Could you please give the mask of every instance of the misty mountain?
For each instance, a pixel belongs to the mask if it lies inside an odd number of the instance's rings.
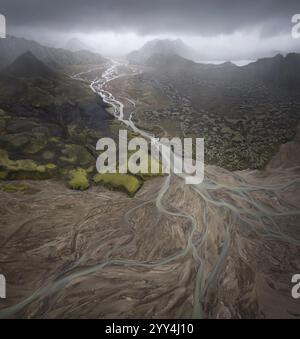
[[[284,89],[292,93],[297,93],[300,85],[300,54],[292,53],[285,56],[279,54],[274,57],[260,59],[248,65],[240,67],[228,62],[218,65],[197,63],[177,55],[169,55],[157,54],[153,55],[147,60],[146,65],[152,67],[157,74],[164,75],[171,78],[177,82],[188,83],[189,81],[191,86],[204,81],[215,84],[223,84],[224,87],[240,83],[249,83],[258,82],[273,87]]]
[[[144,64],[150,68],[157,78],[161,78],[172,81],[175,85],[180,87],[184,86],[184,88],[196,94],[199,90],[198,84],[211,84],[214,88],[217,83],[220,87],[220,90],[223,90],[224,81],[230,83],[238,73],[239,67],[229,62],[227,62],[218,65],[212,64],[197,63],[191,60],[187,59],[175,54],[171,55],[153,54]]]
[[[105,58],[98,54],[84,50],[82,51],[72,52],[68,50],[49,47],[44,46],[34,41],[10,36],[5,39],[0,39],[0,69],[4,68],[21,55],[29,51],[35,55],[39,59],[45,63],[49,66],[54,68],[61,67],[76,65],[101,64],[106,62]]]
[[[196,54],[191,47],[187,46],[183,41],[179,39],[173,40],[166,39],[164,40],[156,39],[151,41],[150,41],[144,45],[140,50],[134,51],[127,55],[127,59],[132,63],[138,64],[142,64],[146,62],[152,56],[157,54],[166,56],[175,54],[188,59],[193,59]]]
[[[167,71],[170,69],[176,68],[178,71],[183,68],[191,68],[197,65],[194,61],[187,59],[182,57],[176,53],[170,54],[168,54],[156,53],[152,55],[146,60],[145,65],[154,67],[155,68],[160,69],[164,69]]]
[[[73,39],[68,40],[65,46],[65,49],[69,50],[73,52],[84,51],[82,50],[88,51],[92,51],[93,53],[93,49],[89,46],[80,40],[81,39],[75,38],[71,38]]]

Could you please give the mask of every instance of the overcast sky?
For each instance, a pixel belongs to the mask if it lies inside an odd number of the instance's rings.
[[[37,39],[46,43],[63,43],[71,37],[76,36],[106,53],[126,53],[130,50],[139,47],[146,41],[156,37],[182,38],[196,49],[203,52],[204,57],[215,59],[238,58],[252,58],[256,55],[260,55],[280,51],[299,50],[300,40],[291,39],[291,19],[293,15],[300,12],[300,0],[262,0],[258,1],[234,0],[211,0],[207,1],[195,0],[53,0],[49,1],[33,0],[0,0],[0,12],[6,16],[8,27],[8,33]]]

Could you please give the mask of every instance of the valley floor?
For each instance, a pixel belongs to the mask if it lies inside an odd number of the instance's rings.
[[[281,167],[284,154],[299,151],[299,142],[294,142],[282,147],[283,153],[276,156],[266,172],[246,171],[231,173],[217,167],[206,167],[206,181],[199,187],[190,187],[175,176],[147,181],[143,189],[133,198],[99,187],[83,192],[71,191],[59,182],[54,181],[38,182],[26,182],[30,189],[22,193],[0,193],[1,208],[0,257],[1,272],[5,273],[7,280],[7,299],[1,302],[0,317],[17,318],[173,318],[207,317],[227,318],[300,317],[298,301],[291,298],[291,277],[300,271],[299,195],[300,179],[299,163],[289,164],[286,168]]]

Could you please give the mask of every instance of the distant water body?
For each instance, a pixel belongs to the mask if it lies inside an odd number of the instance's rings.
[[[256,61],[257,60],[248,60],[244,59],[246,60],[232,60],[231,62],[236,65],[239,66],[244,66]],[[195,62],[198,62],[196,63],[213,64],[217,65],[227,62],[225,61],[206,60],[200,60]]]

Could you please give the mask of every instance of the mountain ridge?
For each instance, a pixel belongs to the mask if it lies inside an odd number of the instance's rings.
[[[146,61],[146,65],[163,74],[169,74],[194,77],[200,76],[210,79],[216,78],[220,79],[224,78],[227,82],[230,79],[241,80],[258,80],[271,85],[281,87],[295,92],[300,85],[300,54],[296,53],[290,53],[285,56],[278,54],[273,57],[262,58],[247,65],[241,66],[237,66],[228,61],[219,65],[198,63],[182,57],[178,55],[172,55],[154,54]]]
[[[88,51],[81,51],[73,52],[65,49],[49,47],[42,45],[35,41],[9,36],[5,39],[0,39],[0,69],[2,69],[9,65],[12,61],[16,60],[19,56],[29,51],[33,54],[40,60],[47,64],[50,68],[56,65],[62,67],[77,65],[100,64],[107,62],[107,59],[96,53]]]

